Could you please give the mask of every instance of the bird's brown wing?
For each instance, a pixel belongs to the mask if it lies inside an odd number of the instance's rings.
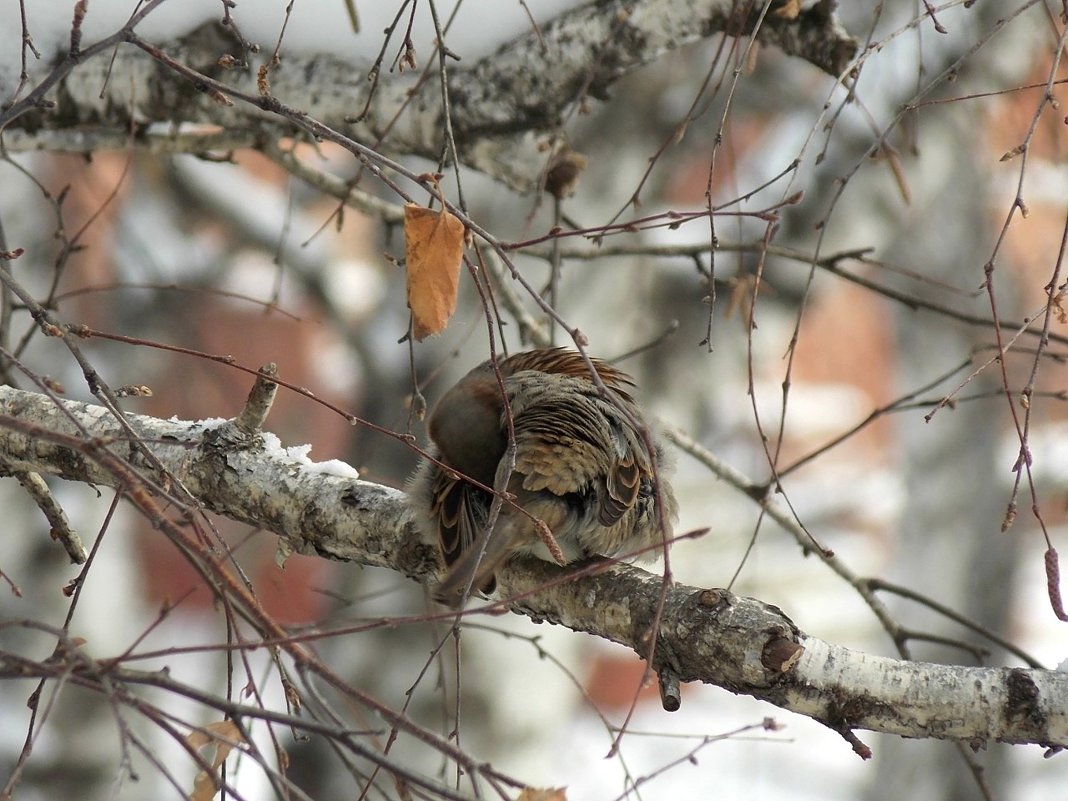
[[[438,537],[445,565],[450,567],[471,544],[484,524],[486,515],[484,493],[462,479],[439,469],[432,488],[431,512],[438,520]]]
[[[431,512],[437,518],[439,546],[448,572],[444,581],[436,592],[436,599],[451,606],[457,606],[463,598],[461,594],[477,564],[467,565],[479,543],[479,538],[483,535],[488,513],[489,497],[485,492],[462,479],[440,470],[434,479],[431,506]],[[474,590],[488,595],[496,590],[496,580],[492,570],[475,575]]]
[[[516,471],[521,477],[522,488],[531,491],[546,490],[558,496],[584,493],[610,470],[611,449],[610,436],[606,421],[587,391],[593,389],[589,382],[564,376],[522,372],[507,379],[516,443]]]
[[[605,526],[611,526],[618,522],[626,512],[634,507],[638,499],[640,485],[641,471],[634,452],[630,451],[614,461],[611,468],[606,474],[605,491],[599,499],[598,512],[598,521]]]
[[[532,350],[515,354],[501,361],[499,365],[504,376],[513,375],[524,370],[532,370],[555,375],[563,375],[592,382],[588,363],[578,352],[561,347]],[[628,390],[634,386],[634,380],[625,372],[598,358],[589,359],[605,386],[616,391],[628,402],[633,402]]]
[[[588,495],[595,501],[598,522],[607,528],[615,525],[638,501],[641,477],[648,468],[648,459],[630,420],[610,399],[601,398],[590,382],[555,375],[550,378],[539,376],[536,388],[524,387],[517,395],[523,399],[512,406],[517,448],[516,470],[521,476],[521,486],[528,491],[546,490],[556,495]],[[509,379],[508,388],[512,391],[528,374],[523,373]],[[630,407],[628,399],[619,398],[620,405]]]

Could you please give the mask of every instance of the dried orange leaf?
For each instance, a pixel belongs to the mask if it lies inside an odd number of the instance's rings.
[[[405,205],[404,229],[406,242],[407,283],[408,303],[413,315],[413,334],[419,342],[429,335],[440,333],[455,310],[464,238],[464,227],[461,221],[447,211],[435,211],[410,203]]]
[[[567,801],[566,788],[548,788],[542,789],[529,787],[523,789],[517,799],[517,801]]]
[[[781,18],[791,20],[796,19],[800,14],[802,9],[800,0],[784,0],[780,4],[778,8],[773,10],[772,14]]]
[[[196,750],[214,744],[214,755],[205,757],[212,770],[201,770],[194,779],[193,790],[189,797],[189,801],[211,801],[221,786],[217,773],[218,769],[226,759],[234,746],[244,741],[240,730],[234,721],[225,720],[211,723],[191,733],[187,738],[187,745]]]

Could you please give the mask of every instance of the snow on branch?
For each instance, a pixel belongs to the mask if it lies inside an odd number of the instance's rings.
[[[977,747],[988,741],[1037,744],[1052,748],[1068,745],[1068,673],[1035,669],[977,668],[893,660],[842,648],[805,635],[777,607],[719,590],[674,585],[665,589],[659,577],[628,565],[580,564],[576,574],[537,560],[516,560],[497,575],[504,605],[516,612],[624,644],[651,661],[659,676],[666,707],[676,706],[678,682],[699,681],[758,698],[817,720],[841,733],[860,756],[869,750],[852,732],[859,729],[966,742]],[[319,466],[278,446],[243,416],[234,421],[182,422],[129,414],[126,421],[157,460],[148,460],[106,409],[2,386],[0,390],[0,474],[47,473],[70,480],[158,494],[179,486],[207,510],[275,532],[293,551],[389,568],[427,583],[436,575],[438,562],[434,547],[422,541],[409,518],[402,492],[356,479],[347,469]],[[118,458],[130,469],[114,470]]]

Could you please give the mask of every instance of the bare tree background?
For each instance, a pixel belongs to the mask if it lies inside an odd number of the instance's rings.
[[[7,527],[0,544],[0,798],[535,798],[533,787],[563,787],[544,797],[1046,798],[1065,782],[1068,688],[1056,548],[1064,533],[1066,149],[1061,103],[1066,8],[1052,1],[884,4],[819,0],[554,3],[120,2],[6,8],[0,64],[0,499]],[[681,537],[658,568],[514,562],[501,576],[501,597],[456,617],[429,603],[437,556],[410,526],[401,490],[425,443],[422,413],[449,383],[490,353],[552,343],[581,347],[630,371],[675,448]],[[404,289],[403,204],[445,202],[469,235],[458,311],[441,337],[412,343]]]

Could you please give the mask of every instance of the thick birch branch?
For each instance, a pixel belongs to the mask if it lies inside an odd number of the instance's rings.
[[[807,61],[833,76],[841,75],[858,46],[837,21],[834,1],[817,0],[792,17],[774,9],[761,16],[764,3],[733,0],[615,0],[586,4],[558,16],[541,29],[506,44],[495,53],[468,66],[451,62],[448,73],[450,113],[460,160],[519,189],[533,189],[546,160],[545,144],[571,105],[588,97],[604,99],[618,78],[672,50],[719,33],[755,38]],[[188,152],[257,146],[294,130],[288,122],[245,101],[227,105],[217,93],[182,76],[138,47],[120,44],[64,55],[53,71],[53,79],[0,113],[5,147],[9,152],[36,149],[87,152],[112,147],[140,146],[156,151]],[[348,62],[320,55],[285,55],[281,65],[270,70],[267,84],[258,84],[255,64],[242,69],[221,67],[220,56],[242,54],[225,30],[211,24],[161,48],[171,60],[231,87],[234,97],[271,97],[355,140],[392,155],[418,155],[436,161],[442,153],[445,127],[438,76],[418,83],[413,74],[381,75],[376,83]],[[198,123],[221,127],[199,136],[187,130],[151,131],[150,123]]]
[[[699,681],[758,698],[818,720],[843,734],[863,756],[867,749],[850,734],[857,728],[916,738],[950,739],[980,745],[990,740],[1055,746],[1068,744],[1068,674],[1054,671],[938,665],[877,657],[829,644],[804,634],[776,607],[721,591],[675,585],[667,589],[656,637],[653,665],[667,688],[681,681]],[[263,445],[263,437],[234,422],[193,423],[127,414],[128,422],[172,475],[153,475],[117,423],[104,408],[65,400],[58,405],[46,396],[0,386],[0,472],[34,471],[112,487],[120,482],[91,456],[101,445],[127,460],[151,483],[168,487],[178,481],[205,509],[273,531],[297,552],[394,569],[422,581],[431,581],[438,571],[435,549],[420,540],[399,491],[318,469]],[[548,563],[526,560],[513,562],[497,576],[511,610],[618,642],[647,658],[662,587],[660,577],[630,566],[591,566],[576,577]]]

